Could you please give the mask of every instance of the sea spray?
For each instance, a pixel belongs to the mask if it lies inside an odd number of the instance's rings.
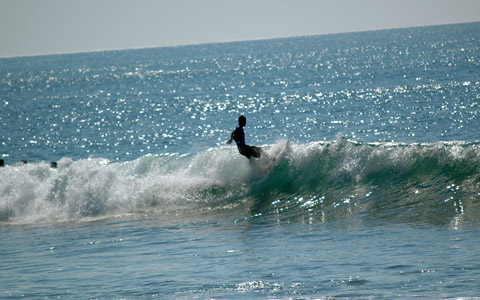
[[[211,205],[220,202],[243,189],[249,173],[248,162],[232,155],[232,150],[218,149],[211,149],[194,155],[167,154],[163,155],[147,155],[133,161],[117,163],[102,159],[89,159],[74,161],[67,158],[59,160],[57,169],[52,169],[45,163],[8,166],[0,170],[1,192],[0,221],[7,222],[25,222],[54,221],[107,216],[117,214],[135,213],[141,211],[149,210],[159,213],[169,213],[182,210],[194,211],[198,204]]]
[[[279,158],[272,170],[266,174],[255,172],[254,165],[231,148],[223,147],[214,148],[194,154],[178,154],[146,155],[135,160],[124,162],[113,162],[103,159],[89,159],[74,161],[67,158],[59,160],[57,169],[51,169],[47,163],[20,164],[1,168],[1,194],[0,221],[25,223],[47,221],[76,220],[134,213],[179,214],[187,215],[196,211],[216,209],[237,205],[249,199],[253,202],[252,213],[272,213],[280,211],[293,215],[303,216],[308,212],[310,217],[328,214],[335,218],[347,214],[367,213],[382,218],[386,216],[398,216],[401,220],[436,219],[448,219],[459,214],[478,219],[480,183],[480,147],[478,143],[451,142],[426,144],[378,143],[364,143],[340,139],[330,142],[317,142],[305,144],[291,144],[283,156]],[[282,143],[266,147],[267,153]]]

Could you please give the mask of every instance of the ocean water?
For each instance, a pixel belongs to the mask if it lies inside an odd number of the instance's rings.
[[[6,165],[0,169],[0,299],[452,299],[480,299],[480,23],[450,25],[230,43],[0,59],[0,155]],[[268,173],[263,175],[261,162],[240,156],[235,146],[225,145],[241,114],[247,116],[246,141],[272,154],[289,138],[289,144]]]

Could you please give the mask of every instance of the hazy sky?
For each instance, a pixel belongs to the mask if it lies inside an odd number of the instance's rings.
[[[46,54],[177,45],[297,36],[392,28],[480,21],[480,0],[333,0],[328,1],[316,0],[160,0],[155,1],[131,0],[0,0],[0,57]]]

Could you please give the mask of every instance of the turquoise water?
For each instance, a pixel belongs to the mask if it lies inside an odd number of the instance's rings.
[[[329,299],[393,299],[398,298],[451,299],[479,297],[480,266],[478,262],[480,235],[480,55],[480,23],[464,24],[220,44],[0,59],[0,153],[6,164],[0,171],[0,299]],[[246,143],[259,146],[271,154],[289,137],[290,143],[268,175],[262,174],[260,161],[250,162],[226,143],[240,113],[247,116]],[[50,168],[50,161],[57,161],[58,168]]]

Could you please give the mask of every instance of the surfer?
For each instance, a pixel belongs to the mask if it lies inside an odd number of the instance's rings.
[[[227,142],[227,144],[231,144],[233,139],[236,142],[238,150],[240,154],[245,156],[250,159],[251,156],[258,158],[262,155],[263,151],[261,148],[253,146],[246,145],[245,141],[245,137],[243,128],[246,124],[246,117],[242,115],[238,119],[239,126],[231,133],[231,137]]]

